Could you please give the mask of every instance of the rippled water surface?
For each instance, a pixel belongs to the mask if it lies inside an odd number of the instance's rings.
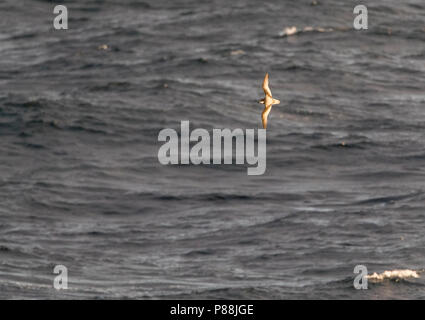
[[[94,0],[64,3],[69,9],[69,30],[53,30],[53,7],[60,2],[28,0],[2,0],[0,6],[0,298],[153,298],[296,299],[300,298],[379,299],[425,299],[425,236],[425,88],[425,4],[422,0],[362,2],[369,8],[369,30],[355,31],[352,26],[355,1],[320,0],[315,6],[308,1],[155,1]],[[270,113],[267,135],[267,172],[261,176],[248,176],[244,165],[186,165],[164,166],[158,162],[158,132],[165,127],[179,129],[181,120],[190,120],[191,129],[236,128],[259,128],[261,124],[261,81],[268,71],[273,95],[283,102]],[[369,290],[353,289],[354,265],[365,264],[371,273],[399,269],[419,271],[420,278],[392,279],[369,283]],[[65,264],[69,271],[69,291],[57,291],[52,288],[54,265]],[[299,30],[313,26],[313,31],[282,37],[283,29],[294,26]]]

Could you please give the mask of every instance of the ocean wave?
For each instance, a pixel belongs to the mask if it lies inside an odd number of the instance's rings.
[[[309,33],[313,32],[318,33],[324,33],[338,31],[348,31],[352,30],[352,28],[344,27],[316,27],[308,26],[301,28],[297,28],[296,26],[293,26],[289,27],[285,27],[279,34],[280,37],[287,37],[303,33]]]
[[[309,34],[316,34],[342,32],[353,32],[357,31],[351,26],[347,27],[319,27],[307,26],[303,27],[291,26],[282,29],[278,34],[279,37],[288,38],[286,37],[299,36]],[[367,30],[369,35],[386,36],[395,36],[403,38],[412,39],[423,39],[425,36],[425,28],[413,28],[409,30],[399,29],[382,25],[383,26],[377,26],[372,29]]]
[[[296,194],[269,193],[250,194],[223,193],[225,192],[211,192],[213,193],[201,194],[179,195],[159,195],[151,193],[145,193],[144,196],[148,198],[151,198],[162,201],[198,201],[202,202],[205,201],[210,202],[233,201],[247,201],[270,200],[274,199],[279,200],[287,199],[285,200],[296,200],[301,198],[301,196]]]
[[[386,279],[395,279],[395,280],[411,278],[420,278],[420,272],[418,271],[407,269],[397,269],[395,270],[385,271],[379,274],[375,272],[372,274],[367,276],[368,279],[373,281],[378,282],[382,281]]]

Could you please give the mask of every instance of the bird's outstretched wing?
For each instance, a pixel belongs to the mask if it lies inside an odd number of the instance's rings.
[[[267,124],[268,116],[271,110],[272,106],[270,105],[271,106],[266,106],[262,113],[262,118],[263,128],[265,129],[267,128]]]
[[[262,85],[265,95],[267,95],[271,97],[272,97],[272,94],[269,87],[269,78],[268,73],[266,73],[263,83],[263,87]]]

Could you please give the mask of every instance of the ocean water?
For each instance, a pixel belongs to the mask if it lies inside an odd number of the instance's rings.
[[[175,1],[95,0],[81,1],[1,0],[0,5],[0,298],[13,299],[425,299],[425,168],[425,3],[421,0],[362,1],[369,9],[369,30],[353,30],[353,9],[357,1],[319,0],[315,6],[309,1],[208,1],[186,0]],[[260,128],[262,107],[257,101],[263,96],[261,85],[265,72],[270,73],[270,88],[281,104],[272,108],[267,131],[267,170],[262,176],[248,176],[244,165],[161,165],[158,161],[158,132],[164,128],[179,128],[181,120],[190,120],[191,129],[236,128]],[[353,288],[354,266],[365,265],[370,273],[406,269],[418,272],[420,277],[394,278],[370,282],[367,291]],[[69,11],[69,30],[53,29],[54,5],[65,4]],[[53,267],[64,264],[68,269],[69,290],[53,290]],[[294,26],[299,30],[312,26],[314,30],[281,37],[283,29]]]

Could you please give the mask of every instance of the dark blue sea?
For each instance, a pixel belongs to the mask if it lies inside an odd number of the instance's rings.
[[[360,1],[368,7],[368,30],[353,29],[353,8],[360,2],[332,0],[271,1],[213,0],[142,1],[96,0],[78,1],[0,0],[0,299],[425,299],[425,5],[423,0]],[[268,71],[271,91],[282,103],[272,108],[267,129],[267,169],[263,176],[247,176],[247,165],[163,165],[158,162],[159,132],[166,127],[179,130],[181,121],[189,119],[191,128],[261,129],[262,80]],[[370,273],[407,269],[419,273],[419,277],[397,277],[368,282],[368,290],[356,290],[353,285],[355,265],[365,265]],[[59,4],[67,5],[69,18],[68,30],[53,29],[54,7]],[[68,290],[54,290],[54,266],[63,264],[68,270]],[[283,29],[295,26],[301,32],[284,36]]]

